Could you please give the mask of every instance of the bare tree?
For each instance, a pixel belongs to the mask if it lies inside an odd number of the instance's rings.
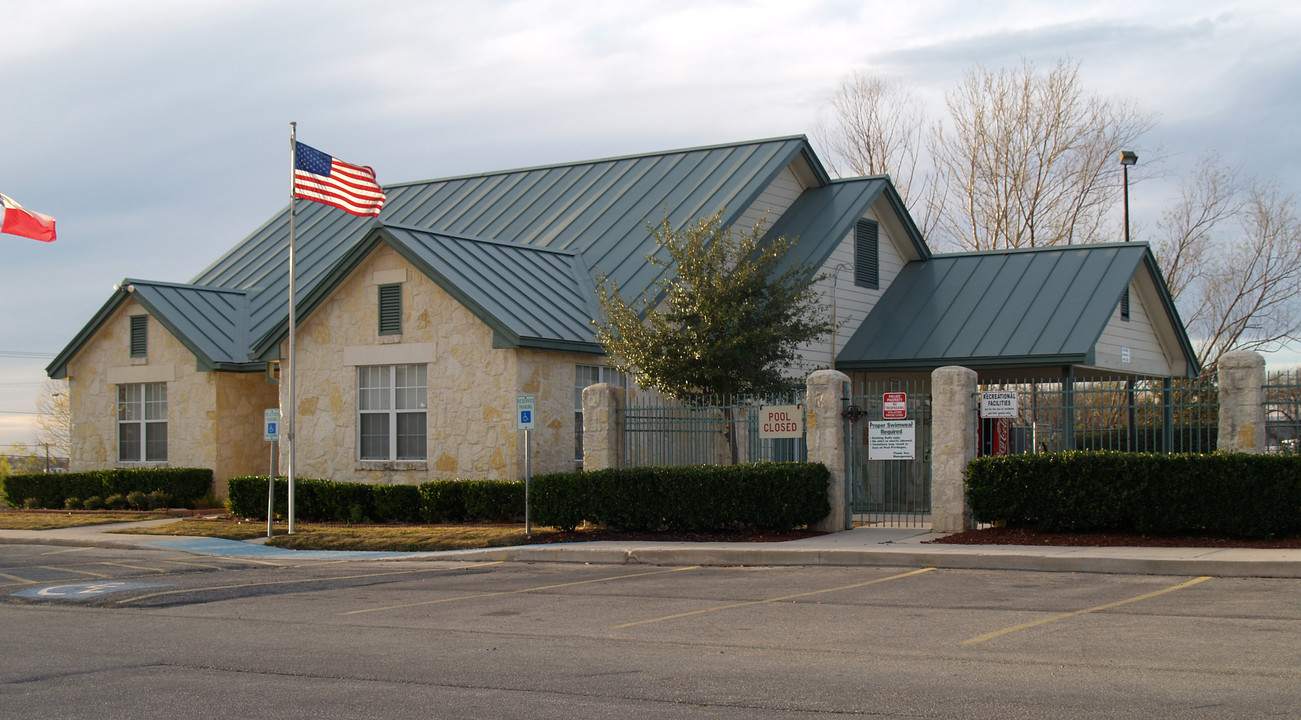
[[[1301,338],[1301,223],[1293,196],[1285,194],[1274,185],[1256,180],[1238,183],[1234,172],[1215,166],[1202,173],[1206,176],[1185,184],[1180,202],[1165,215],[1157,251],[1165,275],[1176,280],[1169,285],[1178,305],[1187,311],[1184,319],[1190,335],[1198,349],[1198,359],[1207,370],[1214,369],[1220,357],[1229,350],[1272,350]],[[1220,181],[1221,187],[1211,188],[1206,183]]]
[[[950,124],[936,126],[929,145],[941,190],[940,203],[933,208],[939,240],[970,250],[982,250],[1116,240],[1111,230],[1104,228],[1104,219],[1116,209],[1122,188],[1115,158],[1120,150],[1132,146],[1154,123],[1130,103],[1086,94],[1078,78],[1079,64],[1063,60],[1044,73],[1025,60],[1019,68],[994,70],[976,67],[946,97]]]
[[[36,419],[37,439],[38,444],[46,446],[50,453],[70,457],[70,440],[71,418],[67,382],[60,380],[46,380],[36,398],[35,403],[38,414]]]
[[[1158,259],[1171,296],[1176,300],[1189,288],[1205,278],[1208,260],[1215,246],[1215,232],[1242,210],[1238,173],[1222,165],[1215,155],[1207,155],[1199,164],[1198,171],[1181,184],[1180,197],[1176,204],[1167,210],[1158,224],[1158,237],[1153,249]],[[1199,306],[1191,309],[1194,315],[1205,310]],[[1187,318],[1191,323],[1193,314]]]
[[[929,186],[927,178],[917,174],[919,157],[923,147],[926,120],[920,105],[908,89],[896,81],[858,70],[843,79],[831,103],[829,120],[825,119],[816,126],[814,138],[831,152],[827,160],[834,174],[862,176],[888,174],[904,201],[923,199]]]

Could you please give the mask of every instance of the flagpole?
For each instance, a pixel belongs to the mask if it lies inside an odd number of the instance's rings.
[[[287,466],[287,532],[292,535],[295,531],[295,440],[296,430],[295,359],[296,302],[295,267],[296,202],[294,190],[294,175],[296,168],[296,122],[291,122],[291,187],[290,210],[289,255],[289,308],[288,321],[289,325],[288,344],[288,402],[289,408],[287,424],[288,459]]]

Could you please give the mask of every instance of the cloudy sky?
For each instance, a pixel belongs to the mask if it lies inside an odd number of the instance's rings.
[[[1079,62],[1081,80],[1096,94],[1134,100],[1158,122],[1136,149],[1143,174],[1131,197],[1135,225],[1152,227],[1178,182],[1209,151],[1296,194],[1301,191],[1301,7],[1292,2],[1133,2],[930,2],[639,0],[404,0],[281,2],[267,0],[0,0],[7,29],[0,51],[0,190],[28,208],[57,217],[59,238],[53,245],[0,235],[4,288],[0,317],[0,445],[35,439],[31,425],[47,362],[81,329],[124,277],[186,282],[288,203],[288,122],[297,121],[300,140],[351,162],[372,165],[385,183],[811,132],[842,77],[857,68],[899,77],[939,116],[944,94],[971,66],[1008,67],[1025,58],[1045,67],[1064,57]]]

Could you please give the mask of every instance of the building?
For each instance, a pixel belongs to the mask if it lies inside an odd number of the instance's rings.
[[[647,224],[666,217],[676,226],[723,211],[726,224],[751,225],[766,218],[772,235],[798,238],[792,255],[826,270],[820,288],[845,329],[804,351],[810,369],[833,365],[863,378],[967,361],[989,370],[1009,366],[1184,374],[1195,370],[1193,355],[1150,252],[1143,244],[1091,246],[970,255],[933,255],[886,176],[832,180],[802,135],[392,185],[382,215],[372,220],[306,201],[298,204],[296,253],[296,475],[398,484],[453,477],[519,478],[524,474],[523,446],[513,420],[517,394],[536,395],[538,421],[532,440],[534,473],[575,468],[583,386],[611,377],[589,321],[598,314],[593,277],[604,272],[626,292],[650,286],[658,269],[644,258],[659,251]],[[288,400],[278,362],[288,354],[288,207],[186,284],[127,279],[48,367],[49,376],[69,380],[73,469],[160,465],[212,467],[217,479],[267,472],[271,454],[263,437],[263,411]]]

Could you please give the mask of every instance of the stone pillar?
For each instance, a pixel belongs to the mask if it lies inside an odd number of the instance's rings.
[[[952,533],[973,529],[971,514],[967,501],[964,482],[966,465],[977,455],[977,372],[963,367],[949,366],[935,369],[932,374],[932,483],[931,496],[932,528],[934,532]]]
[[[1263,387],[1266,379],[1265,360],[1259,353],[1245,351],[1226,352],[1218,362],[1219,405],[1218,450],[1251,453],[1264,453],[1266,438],[1266,422]]]
[[[585,387],[582,394],[583,416],[583,467],[584,471],[617,468],[622,464],[622,434],[617,423],[618,409],[623,405],[625,390],[606,382]]]
[[[850,378],[843,373],[833,370],[820,370],[811,374],[806,381],[806,443],[809,462],[821,462],[831,471],[828,493],[831,511],[823,520],[815,524],[812,529],[829,533],[852,528],[849,505],[845,422],[841,414],[848,395]]]

